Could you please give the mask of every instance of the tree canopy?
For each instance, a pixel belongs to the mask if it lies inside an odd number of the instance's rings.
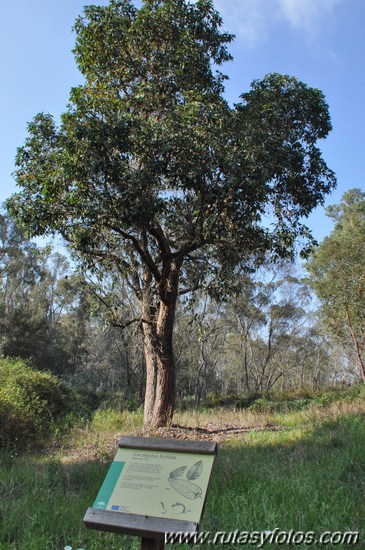
[[[323,93],[288,75],[271,74],[252,83],[250,91],[242,94],[237,105],[231,106],[224,97],[224,75],[217,69],[231,58],[227,48],[234,36],[221,30],[222,21],[211,0],[198,0],[194,5],[185,0],[145,0],[138,10],[127,0],[112,0],[108,6],[88,6],[75,23],[76,43],[74,51],[77,64],[85,80],[84,84],[71,90],[69,104],[58,125],[50,114],[38,114],[28,126],[29,134],[24,146],[18,149],[16,179],[21,191],[8,201],[9,210],[27,227],[30,235],[60,233],[85,267],[110,272],[129,284],[141,306],[140,322],[144,332],[147,369],[147,419],[153,423],[166,421],[173,411],[174,379],[172,333],[177,296],[203,287],[212,293],[221,295],[235,287],[237,273],[254,267],[269,254],[274,258],[291,257],[298,239],[304,252],[312,243],[311,234],[302,221],[335,185],[335,175],[326,165],[316,144],[318,139],[325,138],[331,129],[329,113]],[[158,397],[159,380],[165,398]]]
[[[332,205],[327,208],[327,214],[335,223],[334,229],[329,236],[325,238],[314,252],[312,257],[306,266],[310,273],[310,281],[321,303],[321,310],[327,332],[339,339],[343,343],[352,345],[361,377],[365,383],[365,224],[365,193],[358,189],[351,189],[344,194],[339,205]]]

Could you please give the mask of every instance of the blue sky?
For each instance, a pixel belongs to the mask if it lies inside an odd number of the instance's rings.
[[[326,204],[338,203],[345,190],[355,187],[365,188],[364,175],[363,130],[365,126],[364,94],[365,90],[365,49],[364,44],[365,0],[215,0],[215,6],[222,15],[225,29],[236,34],[236,38],[230,49],[235,59],[224,67],[224,71],[230,78],[226,85],[226,97],[232,103],[238,100],[240,94],[247,91],[252,80],[271,72],[290,74],[323,91],[329,104],[333,127],[332,134],[320,145],[326,162],[337,173],[338,187],[326,200]],[[26,125],[39,111],[49,112],[58,117],[65,109],[71,87],[81,83],[81,77],[76,68],[72,52],[74,37],[71,28],[87,0],[13,0],[2,5],[0,27],[1,69],[2,80],[0,90],[1,125],[0,144],[0,204],[17,189],[11,175],[14,169],[14,159],[17,147],[23,144],[26,136]],[[332,226],[321,207],[306,221],[318,241],[330,233]],[[106,5],[107,0],[99,0],[91,3]],[[135,5],[139,7],[140,1],[136,0]]]

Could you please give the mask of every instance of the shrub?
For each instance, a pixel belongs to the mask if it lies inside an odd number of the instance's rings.
[[[233,407],[237,409],[246,409],[250,407],[258,398],[259,400],[260,395],[256,393],[240,394],[231,394],[223,396],[217,392],[209,392],[204,401],[204,405],[209,408],[220,407]]]
[[[327,407],[334,403],[343,401],[350,402],[364,397],[365,391],[364,385],[361,384],[347,388],[336,387],[313,391],[307,388],[286,391],[280,393],[274,392],[254,401],[249,408],[254,412],[277,413],[285,413],[291,411],[300,411],[306,409],[312,405],[320,407]]]
[[[8,446],[23,448],[44,443],[53,432],[54,427],[60,419],[70,413],[75,406],[75,395],[71,388],[60,381],[52,374],[35,370],[27,363],[19,359],[0,358],[0,447]]]
[[[311,400],[306,398],[281,401],[273,401],[266,397],[258,399],[250,406],[250,410],[254,412],[261,413],[286,413],[292,411],[300,411],[307,408],[311,404]]]

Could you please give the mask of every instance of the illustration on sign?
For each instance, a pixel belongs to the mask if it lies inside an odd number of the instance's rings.
[[[181,478],[187,467],[183,466],[172,471],[169,476],[168,480],[171,486],[179,493],[185,497],[189,499],[194,499],[202,497],[202,491],[201,487],[191,481],[197,479],[201,475],[203,468],[203,463],[201,459],[189,469],[186,475],[187,480]]]
[[[117,453],[92,508],[157,517],[180,518],[185,520],[199,522],[201,516],[214,456],[164,451],[139,450],[127,448],[120,448]]]

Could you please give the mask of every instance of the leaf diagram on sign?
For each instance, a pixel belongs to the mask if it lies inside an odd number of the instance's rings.
[[[182,479],[181,477],[185,472],[187,468],[186,466],[182,466],[170,472],[168,480],[172,488],[185,498],[192,500],[199,498],[202,498],[202,488],[192,481],[199,478],[203,470],[203,462],[200,460],[190,467],[186,474],[186,479]]]

